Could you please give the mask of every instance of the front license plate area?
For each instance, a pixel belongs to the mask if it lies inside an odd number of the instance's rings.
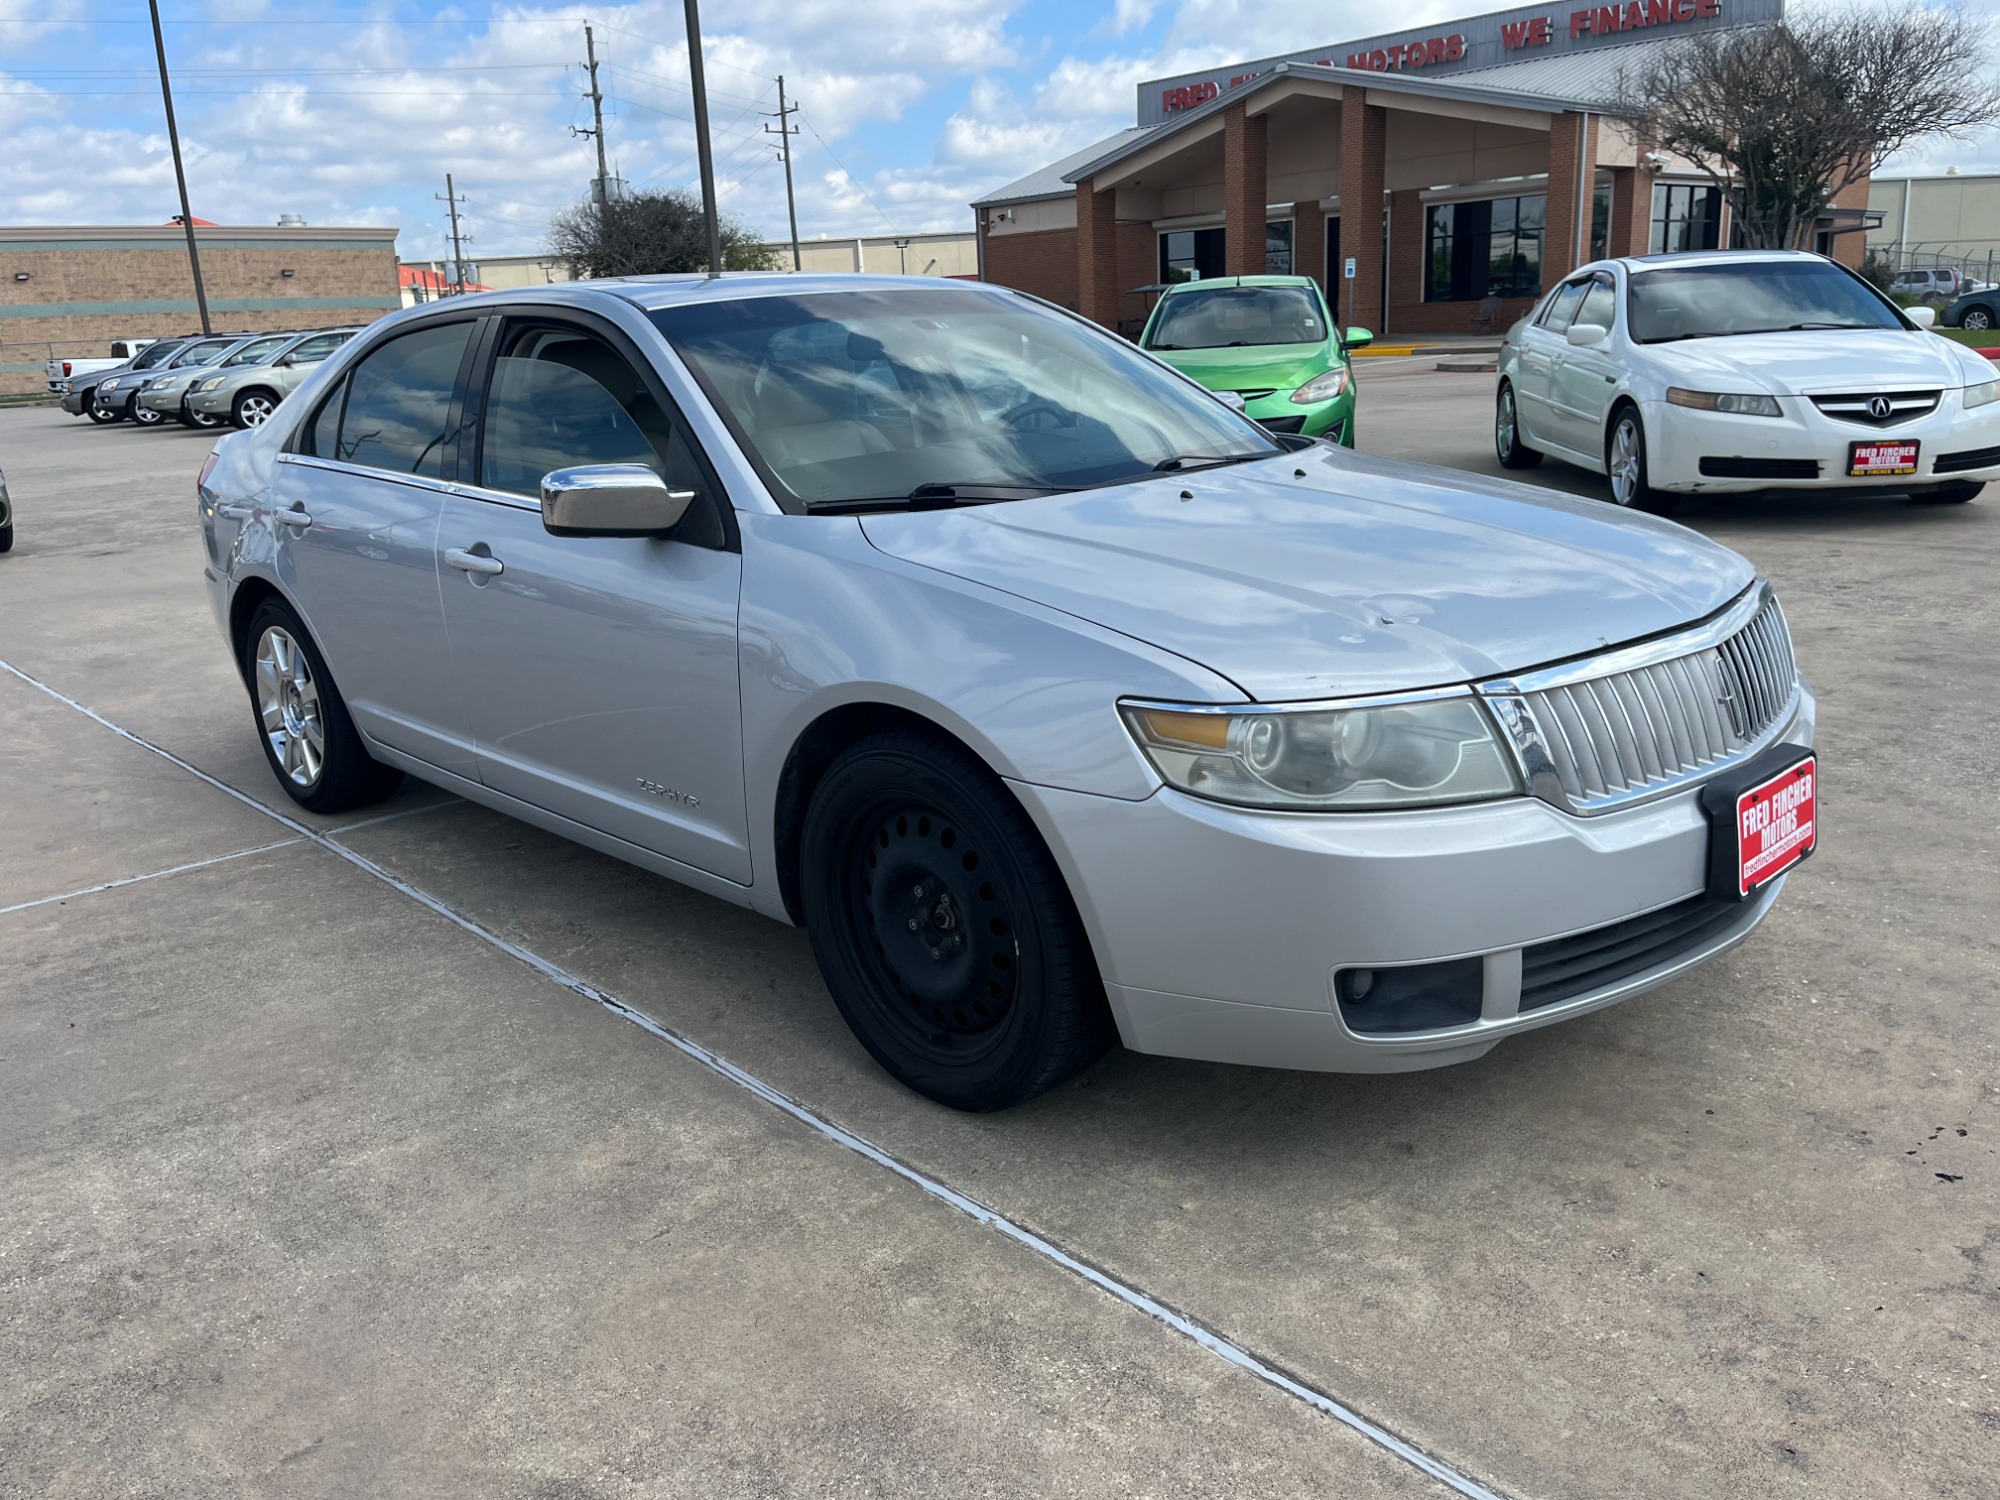
[[[1916,474],[1918,465],[1919,443],[1915,441],[1895,442],[1856,441],[1851,443],[1848,473],[1850,477],[1903,476]]]
[[[1815,753],[1792,744],[1769,748],[1734,772],[1703,787],[1702,803],[1710,822],[1709,894],[1713,899],[1741,901],[1755,894],[1811,854],[1817,845],[1817,761]]]

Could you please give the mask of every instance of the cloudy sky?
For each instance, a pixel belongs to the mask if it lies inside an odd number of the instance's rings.
[[[220,222],[269,223],[288,211],[317,224],[398,224],[405,259],[444,254],[443,175],[453,172],[474,240],[467,256],[539,250],[549,215],[588,191],[594,148],[569,127],[586,124],[583,22],[596,27],[611,155],[635,188],[696,182],[681,0],[626,5],[451,7],[335,0],[161,0],[195,215]],[[802,237],[969,227],[968,200],[1131,122],[1138,79],[1371,34],[1388,19],[1382,4],[1336,0],[706,0],[703,26],[723,205],[774,239],[784,234],[783,177],[763,128],[776,105],[778,73],[801,108],[795,158]],[[161,222],[177,211],[148,22],[138,0],[0,0],[0,223]],[[1992,136],[1931,147],[1913,166],[2000,169],[2000,141]],[[1453,0],[1404,0],[1392,14],[1409,27],[1493,7]],[[1993,12],[2000,0],[1966,0],[1971,9]]]

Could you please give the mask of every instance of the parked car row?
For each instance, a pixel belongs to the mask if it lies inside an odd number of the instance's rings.
[[[228,424],[243,430],[260,426],[311,370],[360,330],[358,326],[265,333],[249,332],[179,336],[153,341],[121,364],[59,380],[64,411],[104,424],[128,421],[138,426],[156,426],[171,419],[193,428],[213,428]]]

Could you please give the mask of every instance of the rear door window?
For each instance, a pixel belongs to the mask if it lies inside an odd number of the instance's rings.
[[[292,363],[301,365],[321,362],[352,336],[351,332],[319,335],[301,342],[293,349],[288,357]]]
[[[475,324],[468,320],[428,327],[390,339],[365,355],[352,371],[335,456],[340,461],[395,473],[441,478],[448,422],[459,369]]]

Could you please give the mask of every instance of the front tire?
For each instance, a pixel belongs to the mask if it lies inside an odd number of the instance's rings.
[[[861,1043],[886,1071],[916,1092],[955,1109],[984,1112],[1016,1105],[1071,1077],[1103,1053],[1115,1035],[1096,965],[1073,901],[1034,825],[1004,784],[966,748],[918,728],[871,734],[838,757],[814,791],[803,832],[800,891],[806,927],[834,1002]]]
[[[94,397],[84,408],[85,413],[93,424],[107,425],[124,420],[125,412],[101,408],[96,404]]]
[[[259,427],[274,413],[279,398],[270,391],[261,389],[250,389],[239,393],[232,404],[230,421],[239,430],[250,430]]]
[[[1621,507],[1659,514],[1669,513],[1673,506],[1672,497],[1653,489],[1650,484],[1644,427],[1638,409],[1626,405],[1614,415],[1606,445],[1606,468],[1610,482],[1613,502]]]
[[[127,402],[126,415],[138,426],[146,428],[157,427],[165,421],[164,413],[142,406],[136,394]]]
[[[260,604],[252,616],[243,647],[245,674],[267,761],[287,795],[303,809],[329,815],[377,802],[397,789],[403,773],[370,758],[315,643],[292,608],[276,597]]]
[[[1496,396],[1495,441],[1497,456],[1503,468],[1517,471],[1533,468],[1541,463],[1543,454],[1521,441],[1517,400],[1510,382],[1502,380]]]
[[[0,526],[0,553],[11,551],[14,543],[14,527],[12,521]]]
[[[184,400],[177,417],[184,426],[199,430],[212,429],[220,425],[224,419],[220,417],[193,411]]]

